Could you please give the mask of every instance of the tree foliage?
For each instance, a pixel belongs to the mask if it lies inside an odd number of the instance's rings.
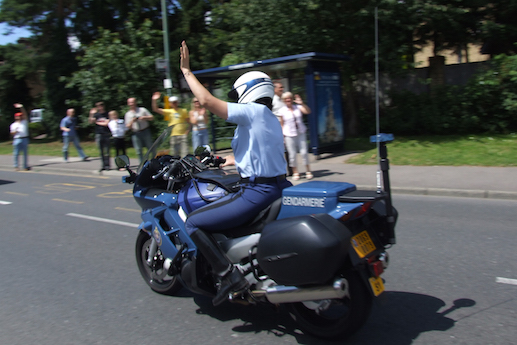
[[[80,118],[86,119],[89,110],[99,101],[104,101],[108,110],[115,110],[123,114],[127,109],[127,98],[136,97],[141,105],[149,108],[152,92],[158,89],[161,81],[155,71],[155,60],[161,56],[161,51],[156,49],[161,33],[151,28],[152,22],[145,22],[140,28],[136,28],[132,23],[127,22],[124,31],[119,33],[113,33],[108,30],[103,31],[101,37],[84,49],[84,55],[78,59],[79,69],[70,78],[66,78],[68,88],[77,88],[81,93],[81,97],[75,100],[69,100],[68,104],[83,109]],[[128,39],[127,44],[121,39],[122,35]]]
[[[30,96],[30,90],[25,79],[35,79],[39,78],[38,71],[38,58],[35,51],[29,47],[23,44],[9,44],[0,47],[0,129],[0,139],[5,139],[9,138],[9,134],[8,125],[15,120],[13,114],[17,111],[13,106],[14,103],[22,103],[28,109],[30,109],[33,101]]]
[[[517,131],[517,55],[499,55],[492,61],[491,65],[483,69],[463,87],[448,85],[436,90],[436,95],[425,94],[415,95],[408,91],[396,91],[392,96],[392,105],[384,110],[382,119],[387,131],[391,131],[397,134],[408,135],[474,134],[479,133],[511,133]]]
[[[303,53],[312,51],[348,55],[351,61],[342,64],[344,84],[347,99],[353,101],[355,97],[353,83],[356,76],[365,73],[373,73],[375,64],[374,9],[378,9],[380,69],[385,73],[402,74],[412,69],[414,52],[432,43],[434,54],[440,54],[447,49],[463,51],[468,43],[484,44],[484,51],[491,54],[516,52],[517,26],[514,19],[517,13],[517,3],[513,0],[502,0],[495,2],[479,0],[301,0],[294,2],[290,0],[166,0],[171,66],[174,81],[179,79],[178,59],[180,42],[185,38],[189,44],[193,69],[212,68],[231,61],[235,63]],[[37,69],[45,70],[45,81],[47,85],[46,103],[51,121],[56,122],[67,106],[80,106],[84,114],[98,99],[104,99],[108,106],[121,111],[127,97],[133,95],[147,103],[151,89],[160,89],[161,82],[154,72],[154,58],[163,58],[161,34],[154,31],[162,29],[160,2],[148,0],[2,0],[0,7],[0,22],[29,28],[34,34],[32,54],[37,55],[28,68],[23,59],[16,61],[9,57],[9,62],[0,67],[0,106],[4,112],[9,110],[8,92],[23,93],[27,104],[31,101],[23,80]],[[83,46],[73,53],[66,44],[68,37],[77,37]],[[5,91],[8,84],[12,86],[12,91]],[[62,88],[65,79],[69,88]],[[355,114],[350,107],[349,116]],[[75,56],[81,57],[76,64]]]

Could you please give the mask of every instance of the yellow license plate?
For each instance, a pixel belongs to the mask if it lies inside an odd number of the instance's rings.
[[[374,294],[376,297],[380,295],[384,290],[384,286],[383,281],[381,277],[370,277],[369,280],[370,285]]]
[[[367,255],[375,250],[376,248],[371,238],[366,230],[352,237],[351,242],[352,245],[356,252],[360,258],[364,258]]]

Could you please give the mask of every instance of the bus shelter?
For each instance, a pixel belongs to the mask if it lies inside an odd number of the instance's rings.
[[[321,153],[335,152],[343,149],[345,136],[345,113],[343,108],[341,86],[341,78],[338,62],[349,60],[348,56],[333,54],[311,52],[302,54],[288,56],[264,60],[260,60],[216,68],[195,71],[193,72],[203,84],[207,85],[212,89],[216,80],[229,78],[233,81],[246,72],[253,70],[259,70],[266,73],[274,80],[282,83],[286,91],[301,95],[312,111],[306,120],[308,126],[309,148],[317,159]]]

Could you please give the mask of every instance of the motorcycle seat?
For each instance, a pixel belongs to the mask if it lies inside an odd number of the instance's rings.
[[[206,170],[195,174],[194,176],[198,179],[208,181],[222,187],[229,192],[234,192],[239,189],[240,183],[240,179],[241,179],[239,174],[228,174],[223,170],[220,169],[216,170]]]

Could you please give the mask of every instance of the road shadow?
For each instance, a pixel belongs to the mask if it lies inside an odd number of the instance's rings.
[[[15,181],[7,180],[0,180],[0,185],[11,184],[11,183],[15,183]]]
[[[282,337],[286,336],[295,337],[299,344],[315,345],[324,344],[347,344],[351,345],[368,344],[399,345],[411,344],[422,333],[433,331],[446,331],[454,327],[455,321],[446,315],[453,311],[462,308],[474,306],[476,302],[469,299],[460,299],[453,301],[453,306],[444,311],[438,311],[447,304],[441,299],[431,296],[406,292],[393,292],[387,291],[376,300],[370,317],[366,324],[354,335],[345,341],[326,341],[302,333],[283,307],[278,309],[266,305],[254,306],[245,306],[227,303],[220,307],[213,307],[210,298],[196,295],[193,300],[200,307],[196,312],[200,314],[205,314],[222,321],[237,320],[242,320],[242,324],[231,329],[235,332],[242,333],[259,333],[266,332],[277,337]]]
[[[345,173],[336,171],[332,171],[327,169],[322,169],[318,170],[313,170],[311,171],[315,178],[321,178],[330,176],[335,175],[345,175]]]

